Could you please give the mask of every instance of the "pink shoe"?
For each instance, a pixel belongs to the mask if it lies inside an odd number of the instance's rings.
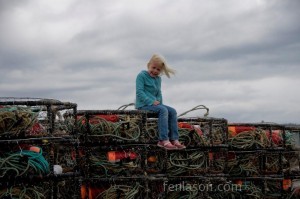
[[[172,144],[169,140],[165,140],[163,141],[159,141],[157,144],[157,146],[161,147],[167,150],[175,150],[178,148]]]
[[[171,142],[173,145],[177,147],[177,149],[185,149],[186,147],[186,146],[182,144],[177,140],[175,140]]]

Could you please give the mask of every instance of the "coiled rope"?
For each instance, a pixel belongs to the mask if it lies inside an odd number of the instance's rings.
[[[43,156],[42,154],[42,150],[41,148],[39,153],[27,150],[22,150],[19,152],[14,153],[10,153],[6,156],[8,157],[0,158],[0,177],[4,177],[5,176],[14,174],[16,176],[21,176],[30,174],[35,175],[44,175],[49,173],[50,171],[49,164]]]
[[[229,169],[229,171],[228,173],[233,176],[255,176],[259,175],[259,167],[257,159],[256,154],[243,154],[234,159],[228,160],[227,165]]]
[[[107,121],[106,119],[97,116],[93,118],[93,124],[89,123],[90,129],[90,135],[94,136],[103,137],[113,137],[117,138],[121,140],[131,141],[138,140],[141,134],[141,131],[139,125],[140,119],[138,118],[125,118],[125,120],[116,122]],[[82,133],[86,133],[87,131],[85,123],[86,119],[83,115],[78,121],[79,131]]]
[[[37,112],[33,112],[30,108],[26,107],[16,106],[6,106],[2,108],[0,108],[0,136],[19,136],[20,133],[25,131],[32,127],[37,118],[38,114]]]
[[[189,151],[185,150],[187,151],[177,152],[171,153],[169,157],[168,170],[171,175],[177,175],[192,171],[193,173],[197,173],[205,171],[208,167],[207,159],[207,155],[205,153],[198,150],[194,151]]]
[[[256,129],[254,130],[248,131],[244,131],[238,134],[233,137],[229,138],[228,141],[229,146],[236,148],[243,149],[250,149],[250,148],[258,146],[262,148],[266,148],[266,147],[270,146],[270,141],[265,133],[265,131],[261,129]]]
[[[131,173],[135,170],[140,168],[140,158],[135,159],[137,160],[126,162],[122,162],[121,164],[118,162],[114,163],[107,160],[107,158],[106,154],[101,153],[103,154],[95,154],[91,155],[90,159],[91,163],[90,167],[92,176],[95,177],[110,177],[113,175],[123,175],[125,171],[126,172],[130,171]]]
[[[97,195],[96,199],[112,199],[119,198],[130,199],[137,198],[138,195],[142,187],[139,183],[135,183],[135,185],[134,186],[124,185],[113,185],[106,190]]]
[[[0,198],[10,198],[27,199],[42,199],[46,198],[42,192],[41,194],[41,188],[39,187],[33,186],[35,187],[12,187],[5,189],[0,190]]]

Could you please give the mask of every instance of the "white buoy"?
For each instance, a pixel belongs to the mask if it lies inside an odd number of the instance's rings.
[[[60,165],[55,165],[53,166],[54,174],[62,174],[63,169],[62,168]]]

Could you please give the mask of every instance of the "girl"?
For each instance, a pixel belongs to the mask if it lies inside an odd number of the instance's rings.
[[[175,75],[175,71],[167,66],[165,59],[161,56],[155,53],[151,58],[147,65],[148,69],[147,71],[145,70],[141,71],[137,76],[136,81],[136,101],[135,105],[137,109],[142,110],[147,110],[152,111],[158,113],[158,119],[159,141],[156,146],[162,147],[168,150],[181,149],[187,148],[181,144],[178,140],[179,136],[178,134],[177,113],[175,109],[171,107],[164,104],[163,103],[161,88],[161,76],[159,75],[165,74],[169,79],[171,74]]]

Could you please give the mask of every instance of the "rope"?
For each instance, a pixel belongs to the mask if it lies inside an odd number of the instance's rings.
[[[199,105],[195,107],[177,116],[180,117],[192,111],[201,109],[205,109],[206,110],[206,114],[205,112],[204,117],[207,117],[209,114],[209,108],[208,108],[204,105]]]
[[[141,118],[135,117],[129,118],[131,117],[121,117],[121,121],[115,122],[108,121],[105,119],[97,116],[93,118],[93,124],[89,123],[90,127],[90,135],[100,137],[113,137],[117,138],[121,140],[132,141],[138,140],[141,134],[141,129],[140,131],[139,123],[141,120]],[[87,132],[86,128],[86,124],[85,123],[86,119],[83,115],[78,121],[79,130],[82,134]]]
[[[5,189],[0,190],[0,198],[10,198],[27,199],[42,199],[46,198],[41,192],[40,193],[41,189],[40,187],[33,186],[35,187],[12,187]]]
[[[172,153],[170,154],[169,159],[168,169],[172,175],[177,175],[185,173],[190,171],[197,172],[205,170],[208,166],[207,160],[207,156],[205,153],[198,150],[194,151],[190,151],[186,150],[185,151]]]
[[[0,108],[0,136],[19,136],[21,132],[23,132],[31,128],[34,123],[35,123],[37,119],[38,113],[31,111],[31,109],[27,107],[15,106],[4,106],[6,107]]]
[[[137,184],[136,182],[134,186],[124,185],[113,185],[111,186],[106,190],[97,195],[96,199],[100,199],[102,198],[109,199],[122,198],[127,199],[131,199],[136,198],[139,193],[142,186],[138,183]]]
[[[21,176],[29,174],[36,174],[41,175],[48,174],[50,171],[49,164],[43,156],[42,154],[42,150],[41,148],[40,153],[38,153],[31,151],[26,150],[22,150],[19,152],[13,153],[8,154],[8,156],[3,158],[0,158],[0,177],[3,177],[9,175],[15,174],[15,176]]]
[[[258,170],[259,166],[257,160],[258,159],[256,154],[243,154],[239,156],[237,158],[229,160],[227,165],[229,169],[229,171],[228,173],[233,176],[255,176],[259,175],[259,171]]]
[[[254,147],[259,146],[263,148],[268,148],[266,147],[270,146],[270,141],[265,133],[262,129],[257,129],[249,131],[244,131],[240,133],[235,136],[228,139],[228,142],[229,146],[236,148],[243,149],[248,149]]]
[[[130,104],[126,104],[121,106],[116,110],[124,110],[128,107],[131,106],[135,106],[135,103],[128,103]]]
[[[140,172],[142,172],[140,164],[141,157],[138,156],[136,159],[128,162],[125,161],[113,163],[114,162],[109,162],[107,158],[106,153],[101,152],[99,153],[95,153],[90,156],[91,166],[91,174],[95,177],[108,177],[114,175],[121,175],[125,173],[123,172],[128,172],[129,170],[131,174],[133,171],[141,169],[140,170]]]

